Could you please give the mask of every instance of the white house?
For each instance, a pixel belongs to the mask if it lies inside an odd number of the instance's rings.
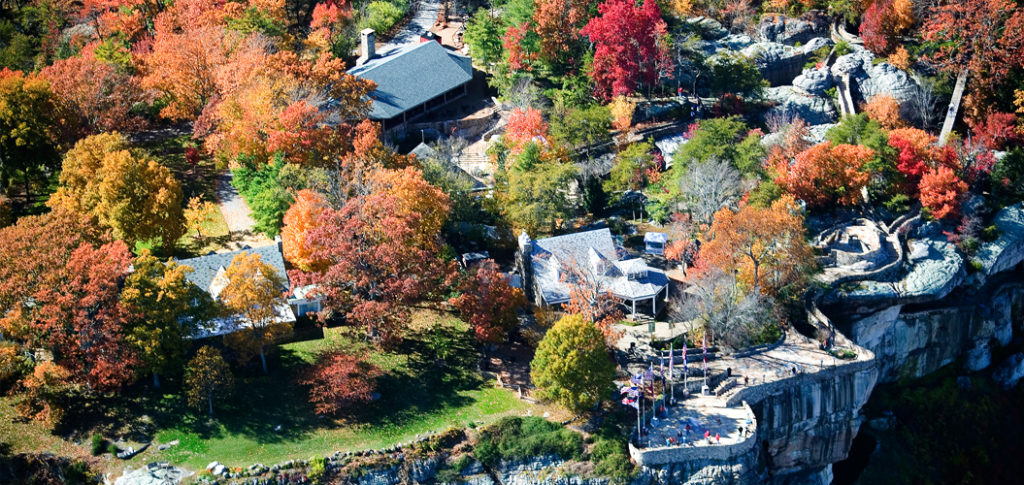
[[[634,316],[638,311],[645,312],[648,307],[653,315],[657,310],[657,300],[668,297],[668,278],[662,270],[651,267],[641,258],[632,258],[623,248],[616,246],[609,230],[606,228],[536,240],[532,240],[524,231],[519,237],[520,255],[524,267],[525,285],[532,290],[536,304],[545,306],[567,303],[570,299],[571,282],[582,275],[595,281],[600,290],[609,292],[622,301]]]
[[[285,282],[285,287],[281,288],[282,292],[288,292],[287,304],[277,308],[276,323],[294,323],[297,317],[320,310],[320,299],[308,295],[311,287],[299,287],[289,291],[288,278],[279,242],[271,245],[243,249],[231,252],[219,253],[178,261],[179,264],[190,266],[193,270],[186,275],[189,281],[206,291],[216,300],[223,289],[228,283],[225,273],[235,256],[240,253],[247,253],[259,255],[261,260],[275,269]],[[215,319],[199,330],[192,338],[205,338],[230,333],[238,327],[237,317]]]

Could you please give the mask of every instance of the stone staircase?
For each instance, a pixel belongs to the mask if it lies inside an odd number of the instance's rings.
[[[725,395],[739,386],[739,381],[736,376],[731,376],[731,377],[724,379],[717,385],[713,391],[714,395],[720,397]]]

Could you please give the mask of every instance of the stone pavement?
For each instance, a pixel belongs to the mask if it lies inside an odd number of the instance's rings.
[[[440,0],[420,0],[414,4],[412,8],[415,9],[409,20],[401,29],[390,42],[378,49],[378,52],[382,53],[404,44],[414,43],[418,43],[420,35],[430,30],[434,25],[437,20],[441,5]]]
[[[652,419],[649,429],[642,442],[645,448],[683,445],[688,446],[713,446],[738,443],[745,438],[738,433],[741,426],[748,429],[753,422],[753,416],[749,415],[748,409],[740,406],[732,407],[722,407],[720,400],[714,397],[696,396],[679,402],[676,406],[666,408],[667,417],[660,419]],[[704,437],[705,431],[710,431],[711,444]],[[673,445],[666,444],[669,437],[677,441]],[[717,432],[720,437],[720,442],[713,439]],[[688,423],[691,429],[688,433],[685,428]]]
[[[819,347],[818,343],[795,332],[791,331],[786,334],[785,341],[775,348],[748,356],[739,358],[726,357],[709,362],[709,372],[718,372],[731,369],[731,375],[737,378],[740,386],[760,384],[790,377],[802,373],[814,373],[819,371],[870,357],[858,353],[856,359],[850,360],[838,359]]]

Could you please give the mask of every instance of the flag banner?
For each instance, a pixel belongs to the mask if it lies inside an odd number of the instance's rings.
[[[634,398],[638,396],[639,388],[634,386],[630,387],[631,386],[623,386],[620,390],[620,395],[624,394]]]
[[[644,376],[644,379],[648,381],[654,381],[653,363],[650,363],[650,366],[648,370]]]
[[[641,372],[631,377],[631,384],[637,385],[641,383],[643,380],[643,373]]]
[[[637,401],[633,399],[627,398],[623,398],[622,403],[624,405],[632,407],[635,409],[639,409]]]
[[[673,369],[674,359],[674,355],[673,344],[670,343],[669,364],[669,373],[670,379],[674,379]]]

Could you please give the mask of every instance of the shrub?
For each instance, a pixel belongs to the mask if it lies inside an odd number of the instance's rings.
[[[996,240],[1000,236],[1001,232],[996,225],[989,225],[982,230],[981,236],[983,241],[990,242]]]
[[[325,483],[326,473],[326,460],[322,457],[315,457],[310,460],[307,475],[307,477],[312,483],[317,485]]]
[[[852,50],[848,42],[844,40],[841,40],[836,43],[834,48],[837,57],[842,56],[848,54],[852,52]]]
[[[591,449],[591,461],[595,463],[597,475],[610,478],[614,481],[619,482],[625,481],[632,475],[633,469],[629,456],[625,448],[624,444],[610,439],[598,438]]]
[[[360,28],[371,28],[378,32],[387,32],[404,17],[405,9],[404,2],[397,5],[393,3],[385,1],[373,1],[366,6],[366,10],[360,22]]]
[[[103,454],[105,441],[102,436],[98,434],[94,434],[91,439],[91,453],[94,457]]]
[[[117,455],[120,451],[119,447],[115,444],[113,443],[109,443],[107,447],[107,452],[116,457]]]
[[[582,457],[582,435],[539,417],[517,417],[513,416],[501,419],[493,425],[481,431],[479,441],[474,449],[475,456],[484,464],[493,465],[502,460],[515,460],[547,455],[555,455],[563,459],[576,459]]]

